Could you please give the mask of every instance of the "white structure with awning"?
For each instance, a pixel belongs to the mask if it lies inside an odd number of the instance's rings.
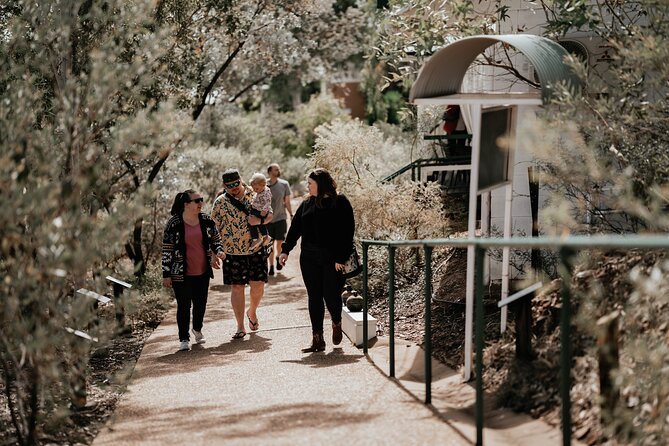
[[[440,106],[459,105],[466,124],[472,136],[468,215],[468,239],[476,238],[476,215],[478,195],[482,195],[482,201],[489,200],[490,190],[505,188],[503,238],[510,238],[512,229],[513,172],[517,122],[517,106],[539,106],[549,103],[556,84],[562,82],[575,91],[580,88],[580,81],[564,61],[567,51],[557,43],[543,37],[532,35],[489,35],[464,38],[441,49],[426,62],[411,90],[410,101],[419,106]],[[489,47],[498,43],[512,46],[526,57],[532,65],[541,84],[541,91],[527,93],[497,92],[461,93],[462,82],[468,69],[478,56]],[[464,379],[468,381],[471,377],[474,297],[474,247],[469,247],[467,256],[464,363]],[[509,247],[503,249],[501,299],[508,297],[509,283]],[[502,310],[502,330],[506,324],[506,306]],[[486,206],[482,206],[482,221],[487,220],[483,213]],[[500,136],[505,142],[504,147],[500,147]]]

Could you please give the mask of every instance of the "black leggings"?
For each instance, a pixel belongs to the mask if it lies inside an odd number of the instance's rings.
[[[193,308],[193,321],[192,326],[195,331],[201,331],[206,308],[210,278],[208,272],[200,276],[185,276],[184,282],[173,283],[173,288],[177,302],[177,321],[180,341],[187,341],[190,339],[189,332],[191,301]]]
[[[341,323],[342,303],[341,296],[345,280],[340,272],[335,270],[335,262],[330,253],[321,249],[308,249],[303,246],[300,257],[300,264],[302,275],[308,294],[308,306],[313,333],[322,332],[325,308],[326,305],[333,323]]]

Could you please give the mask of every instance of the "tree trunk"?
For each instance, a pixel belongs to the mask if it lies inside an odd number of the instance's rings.
[[[139,278],[143,277],[146,271],[146,267],[142,247],[142,231],[143,219],[141,218],[135,221],[132,241],[125,244],[127,254],[134,264],[134,274]]]

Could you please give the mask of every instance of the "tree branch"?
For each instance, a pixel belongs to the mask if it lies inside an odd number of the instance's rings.
[[[220,77],[229,66],[237,55],[245,43],[244,39],[238,45],[236,49],[230,54],[226,60],[214,75],[201,96],[199,103],[194,110],[192,114],[193,120],[196,121],[199,117],[203,110],[206,105],[207,98],[213,89],[216,83]]]
[[[254,86],[258,84],[264,80],[269,76],[265,75],[254,81],[241,90],[231,98],[227,102],[232,103],[234,102]]]

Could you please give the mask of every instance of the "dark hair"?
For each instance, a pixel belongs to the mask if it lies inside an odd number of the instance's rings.
[[[181,192],[176,195],[170,211],[170,215],[180,215],[183,213],[185,204],[190,202],[190,194],[195,194],[195,190],[189,189],[187,191]]]
[[[316,168],[307,176],[316,182],[318,191],[315,201],[317,207],[323,207],[323,199],[326,197],[334,197],[338,194],[336,190],[337,186],[335,181],[327,170],[322,168]]]

